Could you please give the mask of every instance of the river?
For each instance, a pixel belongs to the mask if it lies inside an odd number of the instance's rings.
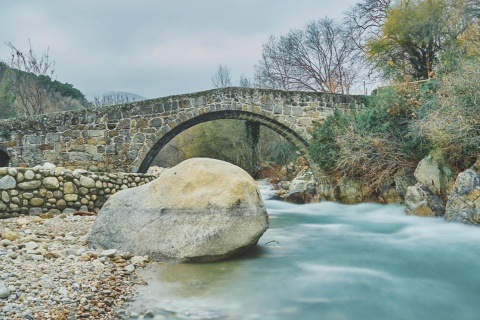
[[[149,285],[140,288],[140,292],[132,307],[133,311],[140,313],[148,309],[153,311],[158,319],[330,319],[334,320],[359,319],[418,319],[447,320],[480,319],[480,227],[449,223],[440,219],[405,216],[402,206],[371,204],[348,205],[326,202],[304,205],[297,205],[271,200],[264,200],[270,219],[270,227],[260,240],[257,248],[244,257],[226,262],[203,264],[158,264],[143,273]],[[269,192],[268,187],[262,185],[261,190],[266,196]]]

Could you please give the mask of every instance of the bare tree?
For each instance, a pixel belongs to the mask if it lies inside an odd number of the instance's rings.
[[[294,87],[289,80],[291,73],[292,65],[290,62],[290,57],[287,37],[282,36],[278,39],[271,35],[267,43],[263,44],[262,57],[260,61],[254,66],[255,72],[255,83],[256,87],[265,88],[269,88],[287,90],[292,90]]]
[[[383,26],[388,12],[394,0],[364,0],[357,3],[346,13],[346,18],[348,22],[353,24],[357,32],[352,39],[362,50],[366,47],[364,41],[371,36],[379,36],[379,29]]]
[[[249,88],[253,87],[252,86],[251,81],[243,75],[240,76],[239,85],[240,87]]]
[[[101,97],[97,96],[94,96],[94,100],[92,102],[93,106],[96,107],[102,107],[112,105],[122,104],[131,102],[135,102],[135,98],[131,98],[127,95],[120,92],[107,92],[109,93],[104,93]]]
[[[230,69],[225,65],[219,65],[215,73],[212,78],[212,83],[215,88],[223,88],[231,86]]]
[[[304,30],[292,30],[287,34],[279,38],[271,37],[267,43],[263,45],[262,57],[255,67],[255,79],[258,86],[263,87],[277,88],[285,90],[303,90],[338,93],[349,93],[352,86],[359,78],[361,64],[355,43],[352,40],[351,34],[354,30],[348,25],[341,25],[328,17],[307,24]]]
[[[10,58],[7,62],[9,69],[7,73],[9,87],[15,98],[15,104],[20,113],[26,115],[32,115],[45,113],[54,95],[48,87],[41,84],[46,82],[45,78],[50,79],[54,73],[54,61],[51,61],[48,50],[40,55],[35,54],[29,39],[29,50],[25,53],[18,49],[11,42],[5,43],[11,50],[11,54]]]

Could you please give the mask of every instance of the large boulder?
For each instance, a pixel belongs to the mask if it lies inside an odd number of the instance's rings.
[[[133,253],[137,255],[147,255],[156,260],[161,260],[184,262],[205,262],[226,259],[256,244],[268,227],[268,217],[256,183],[243,169],[219,160],[195,158],[187,160],[172,168],[164,170],[156,180],[142,186],[121,191],[113,195],[105,204],[98,214],[88,238],[90,245],[95,248],[116,249]]]
[[[408,186],[405,198],[405,210],[406,214],[412,215],[425,216],[443,216],[445,213],[445,204],[443,200],[431,191],[428,187],[421,183],[418,183],[413,186]]]
[[[453,221],[474,224],[480,224],[480,174],[473,170],[469,169],[460,173],[457,178],[453,189],[450,195],[446,206],[445,219],[448,221]]]

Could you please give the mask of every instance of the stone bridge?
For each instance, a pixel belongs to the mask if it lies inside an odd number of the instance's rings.
[[[311,165],[313,164],[308,155],[308,143],[311,138],[310,133],[316,122],[320,122],[337,109],[344,111],[357,110],[363,107],[363,97],[322,93],[282,91],[275,90],[240,88],[225,88],[189,94],[179,95],[112,106],[86,109],[4,120],[0,120],[0,166],[32,167],[48,161],[57,165],[72,169],[81,168],[92,171],[146,172],[156,155],[170,140],[183,131],[200,123],[220,119],[234,119],[255,121],[275,131],[292,143]]]

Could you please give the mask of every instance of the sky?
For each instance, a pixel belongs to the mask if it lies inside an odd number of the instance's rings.
[[[213,88],[211,79],[220,63],[229,67],[233,85],[237,85],[241,75],[253,79],[253,65],[261,58],[262,45],[272,35],[276,36],[287,33],[291,29],[303,28],[307,22],[325,17],[341,19],[345,11],[357,1],[353,0],[244,0],[240,1],[222,0],[137,0],[133,1],[119,0],[85,0],[77,1],[55,0],[0,0],[0,59],[5,60],[11,51],[4,43],[10,42],[21,50],[27,50],[29,38],[36,53],[43,53],[48,49],[50,56],[55,62],[55,77],[58,81],[71,83],[90,97],[106,90],[130,92],[149,98],[194,92]]]

